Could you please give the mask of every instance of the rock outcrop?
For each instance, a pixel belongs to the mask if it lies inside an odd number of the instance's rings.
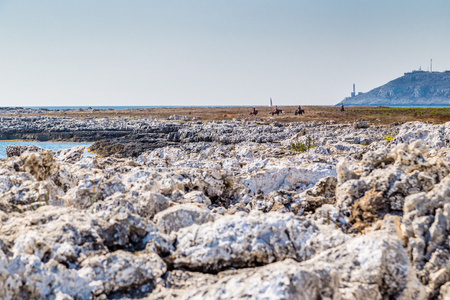
[[[406,73],[403,76],[389,82],[366,93],[361,93],[353,97],[349,97],[342,101],[343,105],[364,106],[450,106],[450,71],[438,72],[412,71],[414,72]]]
[[[178,130],[164,133],[174,144],[165,144],[134,157],[133,152],[124,152],[114,157],[83,157],[81,147],[56,153],[49,151],[35,152],[27,151],[0,161],[0,299],[102,299],[109,298],[188,299],[244,298],[265,299],[445,299],[449,293],[450,271],[450,194],[449,123],[439,125],[408,123],[398,126],[363,126],[303,123],[268,125],[233,121],[221,123],[181,125],[169,123],[154,131]],[[394,139],[383,139],[388,132]]]
[[[7,146],[6,149],[6,153],[7,157],[18,156],[27,151],[36,152],[43,152],[44,150],[43,148],[33,145],[26,145],[22,146]]]

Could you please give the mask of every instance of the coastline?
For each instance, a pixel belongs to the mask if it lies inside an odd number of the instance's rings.
[[[0,139],[47,142],[90,142],[94,143],[89,149],[92,153],[102,156],[118,155],[124,157],[130,155],[136,157],[146,151],[167,146],[174,146],[192,141],[191,138],[178,137],[185,127],[194,126],[207,126],[211,122],[240,122],[269,127],[275,124],[308,124],[318,126],[330,124],[341,125],[365,122],[371,126],[397,126],[406,122],[418,121],[436,124],[441,124],[450,121],[450,108],[402,108],[380,107],[347,107],[343,113],[335,107],[304,106],[305,114],[295,116],[294,112],[297,107],[287,106],[279,106],[283,113],[276,115],[269,114],[274,107],[256,107],[258,114],[254,116],[250,116],[251,107],[183,107],[140,109],[127,109],[118,111],[91,109],[86,110],[50,111],[31,110],[26,114],[11,110],[8,115],[0,115],[3,128],[0,132]],[[220,138],[200,137],[198,141],[205,141],[220,140]]]
[[[356,106],[345,107],[345,112],[340,112],[338,107],[332,106],[302,106],[305,110],[305,114],[298,116],[293,115],[298,106],[280,106],[284,113],[272,117],[269,113],[275,109],[275,107],[262,106],[254,106],[258,111],[256,119],[265,122],[280,122],[284,123],[295,122],[303,122],[314,121],[319,122],[334,121],[339,123],[352,122],[363,120],[368,121],[374,124],[390,124],[394,122],[404,122],[415,121],[444,123],[450,120],[450,107],[378,107]],[[249,115],[253,106],[239,106],[227,107],[175,107],[143,108],[116,110],[80,109],[73,109],[66,111],[57,111],[29,109],[24,111],[18,110],[10,110],[0,113],[0,119],[7,117],[25,117],[74,118],[86,120],[97,118],[125,118],[138,119],[153,118],[162,120],[166,120],[173,115],[178,115],[192,117],[198,117],[200,121],[215,121],[239,119],[244,119],[253,120],[256,118]]]
[[[81,147],[69,149],[56,155],[50,151],[24,153],[0,161],[0,253],[3,275],[9,284],[0,292],[18,298],[24,290],[30,298],[115,298],[166,299],[178,294],[186,298],[247,298],[249,291],[264,298],[294,299],[324,291],[336,298],[348,296],[349,290],[364,299],[388,297],[394,298],[400,293],[411,298],[431,299],[450,286],[444,276],[449,264],[441,257],[450,251],[446,223],[439,221],[447,217],[450,204],[450,126],[445,113],[425,115],[426,122],[400,120],[414,117],[404,111],[394,116],[379,110],[317,111],[308,111],[295,122],[288,122],[292,116],[247,117],[244,108],[199,110],[188,114],[174,114],[173,110],[125,111],[113,117],[98,111],[77,112],[75,118],[65,115],[13,116],[2,119],[3,133],[44,138],[99,139],[91,147],[99,157],[83,157]],[[360,117],[369,112],[379,114],[380,120],[373,122]],[[416,232],[411,224],[420,224],[421,232]],[[328,115],[335,115],[336,119],[326,120]],[[356,280],[363,274],[366,281]],[[429,253],[421,251],[424,244]]]

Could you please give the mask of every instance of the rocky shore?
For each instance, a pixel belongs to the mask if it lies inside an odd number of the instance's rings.
[[[43,117],[2,117],[2,135],[24,134],[65,138],[95,141],[98,136],[105,137],[91,147],[100,157],[82,157],[83,146],[55,153],[48,151],[16,151],[0,163],[0,298],[11,299],[260,299],[450,299],[450,122],[437,125],[415,122],[384,126],[360,122],[342,125],[332,121],[323,122],[270,123],[251,120],[217,121],[210,122],[145,119],[119,119],[108,118],[83,120]]]

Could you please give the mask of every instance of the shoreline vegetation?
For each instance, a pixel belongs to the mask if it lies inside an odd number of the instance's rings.
[[[298,106],[279,106],[283,113],[273,116],[269,113],[276,107],[260,106],[254,106],[258,112],[256,119],[260,121],[288,123],[293,122],[307,122],[314,121],[318,122],[333,121],[337,123],[350,123],[363,120],[378,125],[387,125],[393,123],[415,121],[439,123],[444,123],[450,121],[450,107],[382,107],[353,106],[345,107],[345,111],[341,112],[337,106],[301,106],[305,110],[305,114],[297,116],[294,113]],[[168,119],[171,115],[184,115],[190,117],[196,117],[201,121],[213,121],[241,119],[255,120],[255,116],[251,116],[250,113],[253,107],[246,106],[240,107],[170,107],[125,109],[121,110],[99,109],[48,110],[34,109],[28,109],[18,110],[10,109],[1,113],[0,117],[15,116],[34,116],[65,117],[86,119],[101,118],[132,118],[134,119],[145,118]]]

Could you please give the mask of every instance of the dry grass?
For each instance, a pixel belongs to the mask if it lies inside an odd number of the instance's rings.
[[[284,113],[277,116],[272,116],[268,114],[274,108],[266,107],[255,107],[258,111],[257,119],[262,121],[273,122],[279,122],[326,121],[331,120],[340,123],[344,123],[353,122],[361,120],[369,121],[373,124],[390,124],[396,122],[419,121],[430,121],[436,123],[442,123],[450,121],[450,107],[438,108],[403,108],[381,107],[347,107],[344,112],[339,112],[339,107],[325,106],[301,106],[305,110],[305,114],[297,116],[293,115],[297,107],[293,106],[278,106]],[[160,119],[167,119],[171,114],[184,115],[192,117],[199,117],[202,121],[241,119],[247,119],[252,120],[256,118],[249,115],[253,107],[167,107],[165,108],[129,109],[125,110],[77,111],[61,112],[51,111],[45,114],[49,116],[62,116],[80,118],[117,117],[140,118],[154,117]]]

